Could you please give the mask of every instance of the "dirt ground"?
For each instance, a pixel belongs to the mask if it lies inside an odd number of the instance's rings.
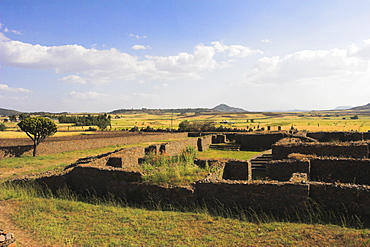
[[[0,201],[0,229],[1,229],[5,231],[13,233],[15,237],[17,246],[40,246],[40,245],[37,241],[32,234],[33,233],[28,232],[14,224],[12,220],[11,221],[11,216],[12,212],[16,209],[17,206],[15,201]]]

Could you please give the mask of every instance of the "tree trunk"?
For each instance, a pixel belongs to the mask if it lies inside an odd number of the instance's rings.
[[[36,151],[37,145],[38,144],[34,143],[33,148],[33,157],[36,157]]]

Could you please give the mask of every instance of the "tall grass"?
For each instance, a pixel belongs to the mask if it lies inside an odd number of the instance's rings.
[[[170,156],[164,153],[163,154],[149,153],[144,157],[144,161],[142,167],[145,173],[142,181],[153,183],[172,186],[173,185],[179,186],[183,185],[187,185],[200,179],[205,177],[210,171],[210,167],[201,168],[194,164],[194,160],[197,156],[197,152],[195,148],[191,146],[187,146],[179,155],[175,156]]]
[[[0,200],[4,206],[7,202],[17,206],[12,213],[12,218],[16,224],[31,232],[40,245],[67,246],[246,246],[316,246],[320,239],[320,245],[345,246],[370,246],[370,229],[353,229],[331,225],[316,224],[315,220],[316,214],[307,211],[311,216],[310,224],[303,223],[299,224],[280,221],[268,213],[251,210],[230,209],[219,205],[218,207],[196,206],[187,209],[183,208],[181,213],[176,207],[169,208],[158,202],[154,202],[146,208],[130,207],[124,202],[110,198],[103,199],[94,197],[87,202],[65,188],[54,194],[47,190],[42,190],[40,186],[29,184],[8,185],[2,184],[0,188]]]

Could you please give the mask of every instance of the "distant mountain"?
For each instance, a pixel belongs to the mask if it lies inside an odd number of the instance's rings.
[[[211,109],[218,112],[247,112],[247,111],[241,108],[239,108],[231,107],[225,104],[221,104],[217,106]]]
[[[370,110],[370,103],[368,104],[363,106],[359,106],[351,108],[349,109],[352,110]]]
[[[347,110],[352,108],[352,106],[339,106],[333,109],[334,110]]]
[[[0,108],[0,115],[5,116],[18,115],[22,113],[23,112],[15,111],[17,110],[12,110]]]

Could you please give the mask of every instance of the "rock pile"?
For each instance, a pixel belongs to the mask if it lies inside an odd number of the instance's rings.
[[[11,232],[7,232],[0,229],[0,247],[15,247],[16,245],[15,239],[13,234]]]

